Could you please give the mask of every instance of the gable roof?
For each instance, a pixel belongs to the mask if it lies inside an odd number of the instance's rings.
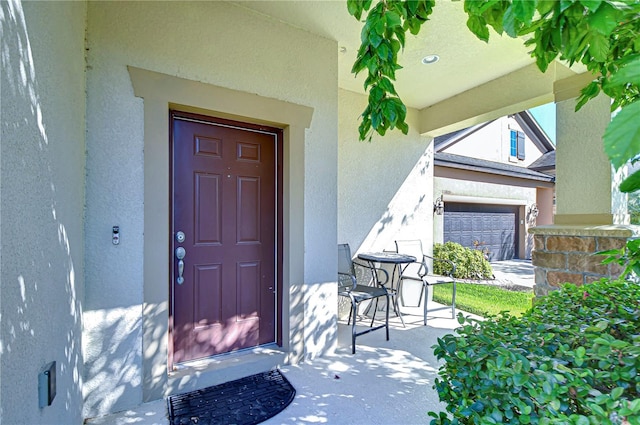
[[[434,153],[434,162],[435,166],[459,169],[512,177],[539,181],[554,182],[556,177],[546,174],[524,167],[485,160],[441,152]]]
[[[523,111],[515,114],[511,115],[526,132],[530,139],[543,154],[555,150],[555,146],[541,127],[529,111]],[[434,138],[434,148],[436,152],[440,152],[462,140],[477,131],[497,120],[491,120],[486,122],[457,131],[440,136]]]
[[[523,129],[524,131],[529,130],[529,136],[531,140],[543,154],[555,150],[555,146],[551,141],[548,136],[530,112],[528,111],[523,111],[513,115],[514,118]]]
[[[436,152],[439,152],[453,145],[486,126],[497,120],[491,120],[484,123],[479,124],[460,130],[449,133],[444,135],[438,136],[434,138],[434,147]]]

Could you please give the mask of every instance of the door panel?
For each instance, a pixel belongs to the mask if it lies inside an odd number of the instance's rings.
[[[260,184],[260,179],[243,177],[238,179],[238,192],[237,196],[238,208],[237,207],[238,215],[236,222],[237,226],[238,243],[260,243]]]
[[[196,173],[195,190],[195,240],[197,244],[221,244],[222,225],[221,221],[222,215],[220,208],[222,207],[221,194],[221,179],[219,175],[209,175]]]
[[[173,236],[180,230],[186,234],[183,244],[172,239],[172,334],[173,362],[176,363],[275,342],[275,320],[277,276],[276,163],[276,134],[242,128],[221,123],[195,121],[175,114],[172,118],[172,195],[173,203],[172,226]],[[185,248],[183,283],[178,283],[178,260],[174,254],[178,245]]]

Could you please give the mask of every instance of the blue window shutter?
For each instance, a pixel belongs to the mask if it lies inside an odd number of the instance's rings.
[[[525,137],[523,132],[522,132],[517,131],[517,158],[521,160],[525,160]]]

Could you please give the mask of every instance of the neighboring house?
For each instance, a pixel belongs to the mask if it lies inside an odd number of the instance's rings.
[[[483,250],[491,261],[518,258],[531,259],[532,237],[526,233],[529,227],[536,224],[550,224],[553,211],[553,200],[555,164],[555,146],[527,110],[480,124],[463,130],[434,138],[435,155],[434,194],[437,202],[444,202],[444,208],[434,221],[434,241],[442,243],[449,241],[457,242],[466,247]]]
[[[406,64],[399,79],[413,67],[419,79],[406,83],[408,135],[395,131],[360,143],[356,129],[368,95],[361,93],[363,77],[350,75],[362,25],[347,15],[344,2],[198,1],[67,1],[45,2],[2,0],[0,4],[1,57],[0,154],[0,423],[81,424],[84,418],[120,411],[172,394],[200,388],[335,351],[338,331],[337,243],[350,243],[353,252],[392,249],[396,239],[422,238],[427,251],[433,246],[433,199],[442,195],[441,182],[456,183],[457,170],[434,162],[433,137],[553,100],[557,101],[558,126],[567,125],[563,147],[564,193],[558,196],[558,211],[572,219],[611,221],[611,170],[600,139],[610,115],[608,99],[597,99],[575,114],[573,102],[585,78],[557,61],[542,75],[519,40],[497,39],[489,45],[468,34],[460,2],[440,2],[433,21],[444,26],[428,35],[441,34],[460,66],[441,61],[426,79],[418,43],[414,43],[415,65]],[[455,195],[515,199],[541,205],[540,192],[552,190],[552,182],[469,169],[465,173],[489,180],[480,191],[456,190]],[[56,396],[50,406],[39,399],[38,376],[54,361]],[[525,181],[534,193],[525,197],[503,193]],[[451,24],[455,18],[466,37],[456,37]],[[469,61],[484,60],[483,74]],[[525,143],[525,160],[531,159],[532,148]],[[453,204],[444,192],[445,209]]]

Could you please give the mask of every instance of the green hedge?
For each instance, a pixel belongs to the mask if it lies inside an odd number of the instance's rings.
[[[507,314],[484,321],[466,320],[460,315],[459,320],[463,325],[456,334],[440,338],[433,348],[438,359],[444,360],[434,386],[442,402],[447,404],[446,412],[428,412],[434,418],[430,424],[576,424],[581,425],[640,424],[640,286],[635,282],[603,280],[579,287],[569,284],[538,301],[531,310],[517,319]]]
[[[459,279],[491,279],[493,275],[492,269],[490,264],[484,257],[482,251],[464,247],[458,243],[450,242],[443,244],[434,244],[434,257],[448,260],[453,262],[456,266],[456,270],[454,276]],[[447,274],[449,270],[446,263],[434,261],[433,266],[435,274]]]

